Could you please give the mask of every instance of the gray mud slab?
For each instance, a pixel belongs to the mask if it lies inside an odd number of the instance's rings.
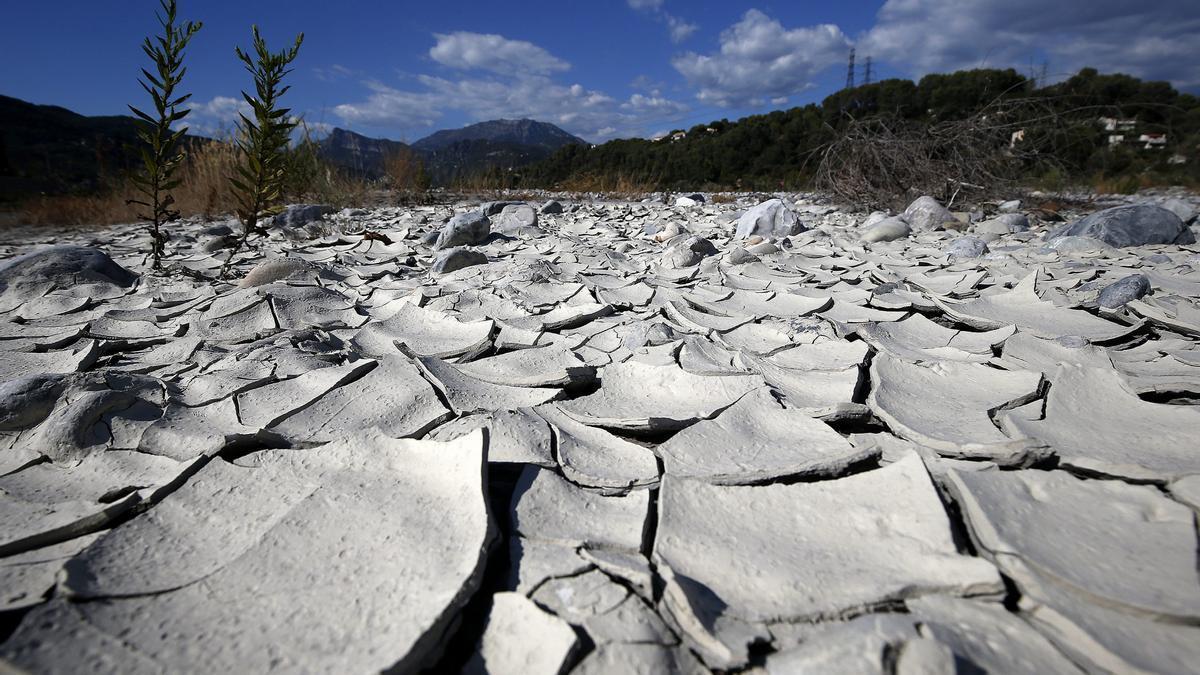
[[[1200,411],[1192,406],[1174,406],[1144,401],[1131,391],[1114,370],[1063,364],[1054,375],[1043,413],[1032,417],[1014,413],[1000,416],[1001,426],[1011,433],[1033,438],[1049,446],[1059,458],[1062,465],[1086,472],[1141,481],[1166,482],[1177,478],[1200,473],[1200,454],[1196,450],[1200,429]]]
[[[1004,463],[1020,463],[1037,456],[1039,443],[1033,442],[1019,434],[1007,435],[996,427],[989,414],[993,410],[1020,405],[1036,398],[1043,380],[1040,372],[1004,371],[978,364],[955,361],[938,361],[916,364],[881,354],[872,362],[871,375],[875,385],[868,397],[869,406],[897,435],[951,457],[988,459]]]
[[[659,366],[630,362],[605,367],[600,390],[588,396],[565,402],[559,406],[564,413],[588,425],[635,430],[679,429],[701,419],[710,418],[751,391],[762,386],[763,381],[759,376],[735,375],[710,377],[693,375],[676,366]]]
[[[272,488],[282,499],[260,501],[252,483],[233,483],[249,490],[242,507],[271,512],[264,520],[238,519],[247,530],[231,530],[211,520],[210,511],[221,506],[221,489],[196,488],[171,503],[178,507],[143,525],[140,517],[110,532],[73,561],[67,584],[109,601],[76,603],[60,598],[33,611],[0,650],[7,661],[30,670],[77,670],[91,655],[104,653],[115,671],[136,671],[148,665],[154,670],[184,671],[221,669],[263,671],[275,668],[340,672],[416,668],[435,655],[448,625],[479,583],[493,530],[483,490],[484,436],[479,432],[449,444],[391,440],[374,432],[310,450],[265,451],[244,458],[242,467],[228,467],[249,476],[258,471],[277,472],[312,488],[288,491],[285,484]],[[194,583],[153,595],[119,597],[131,582],[156,588],[189,579]],[[156,562],[144,557],[145,534],[165,543],[154,551]],[[146,579],[131,578],[124,572],[139,564],[154,575]],[[207,553],[193,556],[193,546]]]
[[[693,647],[710,667],[729,668],[746,664],[749,640],[769,623],[833,618],[886,603],[929,594],[974,595],[999,593],[1003,587],[995,568],[985,561],[959,554],[951,536],[950,521],[920,459],[914,454],[886,467],[833,481],[763,486],[716,486],[690,479],[664,478],[658,505],[659,521],[653,559],[667,582],[663,601]],[[780,530],[794,533],[785,539],[776,535]]]
[[[694,478],[721,485],[761,483],[780,478],[835,476],[849,466],[875,456],[870,450],[855,448],[826,424],[795,409],[784,409],[765,388],[746,396],[711,420],[702,421],[682,431],[657,448],[657,452],[663,459],[666,473],[674,477]]]

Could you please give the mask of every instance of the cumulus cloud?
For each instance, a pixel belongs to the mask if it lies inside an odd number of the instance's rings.
[[[373,126],[390,126],[403,124],[403,126],[430,126],[441,116],[438,98],[427,92],[406,92],[391,87],[377,81],[368,81],[364,83],[371,93],[365,101],[338,105],[332,111],[347,124]]]
[[[213,137],[221,137],[230,135],[235,128],[240,114],[252,115],[251,107],[240,97],[216,96],[208,101],[202,102],[193,102],[191,106],[191,114],[182,122],[182,126],[187,126],[192,134]]]
[[[697,31],[699,26],[664,10],[664,0],[627,0],[628,5],[634,10],[651,12],[661,21],[666,24],[671,41],[677,44],[684,41]]]
[[[684,41],[699,29],[698,25],[686,21],[678,17],[668,14],[664,14],[668,29],[672,42],[679,43]]]
[[[1031,60],[1048,59],[1049,71],[1066,75],[1088,65],[1105,72],[1119,71],[1150,79],[1167,79],[1179,86],[1200,85],[1200,25],[1200,4],[1192,0],[1143,0],[1134,4],[1124,0],[1078,0],[1071,2],[1046,3],[1040,0],[888,0],[878,12],[876,24],[860,39],[859,52],[909,70],[914,75],[977,67],[1008,67],[1027,68]]]
[[[429,56],[439,63],[453,68],[467,70],[483,70],[500,73],[514,73],[546,74],[569,70],[570,64],[554,56],[544,49],[527,41],[511,40],[499,35],[467,32],[456,32],[449,34],[435,34],[436,44],[430,49]]]
[[[347,124],[414,131],[434,125],[446,112],[457,111],[474,120],[505,118],[531,118],[553,123],[573,133],[592,140],[606,140],[612,137],[642,135],[650,125],[656,126],[681,118],[689,109],[687,105],[662,96],[658,91],[634,94],[625,100],[577,83],[561,83],[544,67],[492,68],[470,50],[461,48],[463,40],[447,40],[447,36],[436,35],[437,44],[431,52],[443,64],[482,72],[465,74],[461,77],[426,75],[416,75],[414,87],[398,88],[375,81],[364,82],[370,92],[365,100],[338,105],[332,111]],[[505,58],[511,64],[514,60],[511,54],[549,53],[528,43],[535,50],[510,50]],[[498,36],[482,36],[499,38],[497,44],[511,44],[517,42]]]
[[[729,107],[760,105],[766,101],[796,94],[811,87],[813,78],[821,71],[833,64],[844,62],[850,42],[838,26],[829,24],[789,29],[760,11],[751,9],[734,25],[721,33],[719,52],[707,55],[689,52],[676,57],[672,63],[691,85],[699,88],[697,97],[706,102]]]

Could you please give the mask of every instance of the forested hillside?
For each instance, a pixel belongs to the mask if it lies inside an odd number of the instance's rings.
[[[812,181],[821,152],[856,121],[875,118],[914,128],[930,128],[952,121],[977,119],[989,125],[988,112],[1009,116],[1003,127],[1026,131],[1013,150],[1034,149],[1024,154],[1023,176],[1030,180],[1090,179],[1153,175],[1155,179],[1194,183],[1200,175],[1200,99],[1180,93],[1164,82],[1147,82],[1122,74],[1103,75],[1089,68],[1058,84],[1039,88],[1014,70],[975,70],[925,76],[918,82],[894,79],[837,92],[820,103],[749,117],[733,122],[724,119],[673,132],[661,140],[617,140],[596,147],[568,146],[509,180],[513,183],[544,187],[610,183],[617,179],[661,189],[741,188],[770,189],[803,187]],[[1165,134],[1165,142],[1148,147],[1138,138]],[[1100,118],[1126,121],[1119,130],[1107,130]],[[1112,135],[1124,135],[1124,140],[1109,142]]]

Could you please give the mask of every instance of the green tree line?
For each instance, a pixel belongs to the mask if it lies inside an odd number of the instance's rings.
[[[1124,74],[1101,74],[1087,67],[1065,81],[1041,87],[1012,69],[982,69],[928,75],[917,81],[891,79],[837,92],[820,102],[732,121],[721,119],[686,130],[686,137],[678,140],[619,139],[594,147],[570,146],[508,178],[513,186],[560,187],[623,180],[660,189],[800,189],[812,181],[816,151],[832,141],[850,120],[876,116],[927,124],[971,118],[1001,100],[1034,99],[1042,112],[1028,120],[1027,138],[1056,136],[1052,170],[1049,163],[1030,164],[1027,178],[1041,180],[1048,172],[1061,181],[1153,173],[1158,180],[1195,184],[1200,177],[1200,98],[1177,91],[1167,82],[1144,81]],[[1099,122],[1101,116],[1137,120],[1136,134],[1167,133],[1168,146],[1161,150],[1147,150],[1131,142],[1109,146],[1108,133]],[[1169,162],[1172,156],[1184,156],[1185,164]]]

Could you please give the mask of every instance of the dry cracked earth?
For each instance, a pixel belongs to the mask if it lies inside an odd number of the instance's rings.
[[[983,205],[966,224],[926,197],[898,216],[854,214],[809,194],[711,204],[701,201],[499,203],[341,211],[293,207],[235,267],[235,282],[212,282],[228,246],[229,223],[186,223],[174,228],[171,275],[148,274],[146,233],[135,225],[88,233],[10,233],[0,251],[0,657],[10,668],[32,673],[287,672],[693,673],[1196,672],[1200,667],[1200,589],[1196,521],[1200,495],[1200,258],[1191,229],[1198,198],[1115,200],[1102,212],[1056,214],[1015,203]]]

